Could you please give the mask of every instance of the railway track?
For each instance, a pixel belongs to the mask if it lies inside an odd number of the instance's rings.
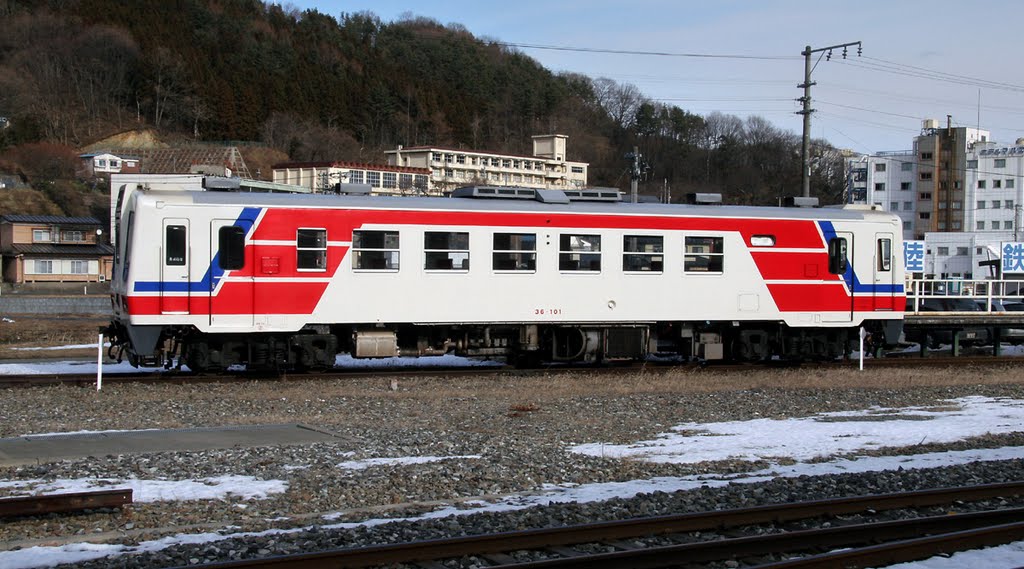
[[[766,567],[857,567],[888,564],[1024,539],[1024,508],[987,509],[968,513],[955,513],[966,503],[1024,495],[1024,482],[834,499],[739,509],[664,516],[389,545],[367,547],[206,564],[206,569],[369,567],[403,565],[418,567],[460,566],[456,560],[467,560],[478,567],[515,567],[519,569],[558,567],[618,568],[699,566],[707,562],[737,560]],[[930,509],[927,514],[857,523],[859,517],[885,518],[878,512],[911,509]]]
[[[532,369],[519,369],[508,366],[482,367],[416,367],[356,369],[337,368],[311,372],[230,372],[199,374],[184,372],[147,372],[105,373],[102,381],[107,384],[128,383],[226,383],[257,380],[272,381],[298,381],[323,379],[393,377],[397,375],[405,377],[475,377],[513,374],[521,376],[568,371],[584,372],[597,370],[603,373],[635,373],[641,370],[648,373],[664,373],[681,370],[736,371],[765,370],[777,367],[829,368],[859,366],[856,360],[795,364],[791,363],[763,364],[710,364],[688,363],[682,364],[650,363],[610,366],[562,366]],[[912,354],[904,357],[891,357],[865,360],[865,368],[897,368],[926,367],[945,368],[955,366],[1024,365],[1024,358],[997,358],[992,356],[922,357]],[[48,374],[16,374],[0,375],[0,387],[42,387],[56,385],[76,385],[84,387],[95,387],[96,373],[52,373]]]

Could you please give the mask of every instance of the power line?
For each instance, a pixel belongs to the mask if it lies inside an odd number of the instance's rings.
[[[515,43],[509,42],[493,42],[494,45],[524,49],[534,49],[591,53],[601,53],[627,55],[635,55],[669,57],[700,58],[727,59],[756,60],[790,60],[797,59],[793,56],[760,56],[733,54],[687,53],[664,52],[658,51],[626,50],[569,46],[560,46],[540,44]]]

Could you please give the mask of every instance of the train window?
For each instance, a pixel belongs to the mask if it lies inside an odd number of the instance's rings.
[[[664,263],[663,236],[637,236],[625,235],[623,239],[623,272],[662,272]]]
[[[387,270],[394,271],[399,269],[399,231],[386,231],[354,230],[352,244],[353,256],[353,269],[360,270]]]
[[[829,264],[829,272],[833,274],[845,274],[847,269],[847,240],[844,238],[836,237],[831,239],[828,244]]]
[[[685,241],[684,272],[718,273],[723,272],[724,262],[724,238],[720,237],[686,236]]]
[[[465,271],[469,270],[469,232],[425,232],[424,238],[425,260],[425,269],[432,270],[446,270]]]
[[[224,270],[236,270],[244,268],[244,248],[245,232],[241,227],[235,226],[224,226],[219,229],[218,236],[219,244],[219,251],[218,255],[220,268]]]
[[[165,232],[165,264],[169,266],[184,266],[186,263],[186,252],[187,248],[186,241],[186,227],[182,225],[167,225]]]
[[[536,271],[536,235],[531,233],[494,233],[493,238],[493,269],[497,271]]]
[[[877,253],[878,263],[878,271],[891,271],[891,239],[885,238],[881,238],[877,240],[878,252]]]
[[[601,268],[601,237],[598,235],[560,234],[559,270],[568,271],[582,271],[599,272]]]
[[[327,258],[327,229],[301,228],[297,230],[296,244],[297,248],[297,269],[301,271],[325,271]]]

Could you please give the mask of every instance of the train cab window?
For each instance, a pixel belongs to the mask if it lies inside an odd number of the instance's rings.
[[[576,271],[597,272],[601,271],[601,237],[597,235],[567,234],[560,234],[559,270],[566,271]]]
[[[719,273],[723,272],[724,262],[724,237],[686,236],[685,241],[684,272]]]
[[[829,268],[829,272],[833,274],[845,274],[847,269],[847,239],[839,237],[833,237],[828,244]]]
[[[637,236],[625,235],[623,239],[623,272],[662,272],[664,264],[663,236]]]
[[[354,230],[352,242],[353,262],[353,270],[370,270],[395,271],[399,269],[399,231]]]
[[[528,233],[494,233],[493,238],[493,251],[492,255],[493,269],[497,271],[527,271],[531,272],[536,270],[536,234]]]
[[[222,226],[218,232],[218,236],[219,254],[218,255],[220,268],[224,270],[236,270],[244,268],[244,250],[245,232],[241,227],[235,226]]]
[[[431,270],[469,271],[469,232],[425,232],[424,237],[425,262],[424,269]]]
[[[327,229],[307,228],[299,228],[297,232],[296,242],[297,250],[297,269],[301,271],[325,271],[327,258]]]
[[[165,264],[169,266],[182,266],[186,265],[187,237],[186,227],[182,225],[168,225],[165,230]]]
[[[877,240],[877,245],[878,271],[891,271],[891,239],[887,238],[881,238]]]

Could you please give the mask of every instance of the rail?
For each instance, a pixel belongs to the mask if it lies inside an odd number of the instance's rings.
[[[845,498],[625,520],[389,545],[383,545],[253,559],[218,562],[203,565],[206,569],[273,568],[300,568],[367,567],[404,563],[419,563],[471,556],[484,557],[498,566],[533,567],[652,567],[675,566],[701,549],[715,551],[699,555],[722,559],[792,549],[806,550],[805,544],[834,547],[862,543],[874,543],[882,535],[888,540],[965,530],[1020,521],[1024,509],[1006,509],[974,514],[942,515],[925,524],[921,517],[899,525],[895,522],[813,530],[818,533],[780,532],[773,539],[784,540],[797,536],[792,543],[752,537],[640,549],[619,540],[649,536],[671,536],[689,532],[717,531],[748,525],[789,522],[820,517],[909,508],[921,508],[1024,495],[1024,482],[1008,483]],[[509,553],[522,550],[537,550],[557,558],[517,565]],[[584,543],[604,543],[623,550],[594,556],[569,548]],[[1010,531],[1016,540],[1024,533],[1024,523]]]
[[[110,490],[17,497],[0,498],[0,518],[22,517],[54,513],[65,513],[89,509],[108,508],[118,508],[133,502],[133,491],[129,489]]]

